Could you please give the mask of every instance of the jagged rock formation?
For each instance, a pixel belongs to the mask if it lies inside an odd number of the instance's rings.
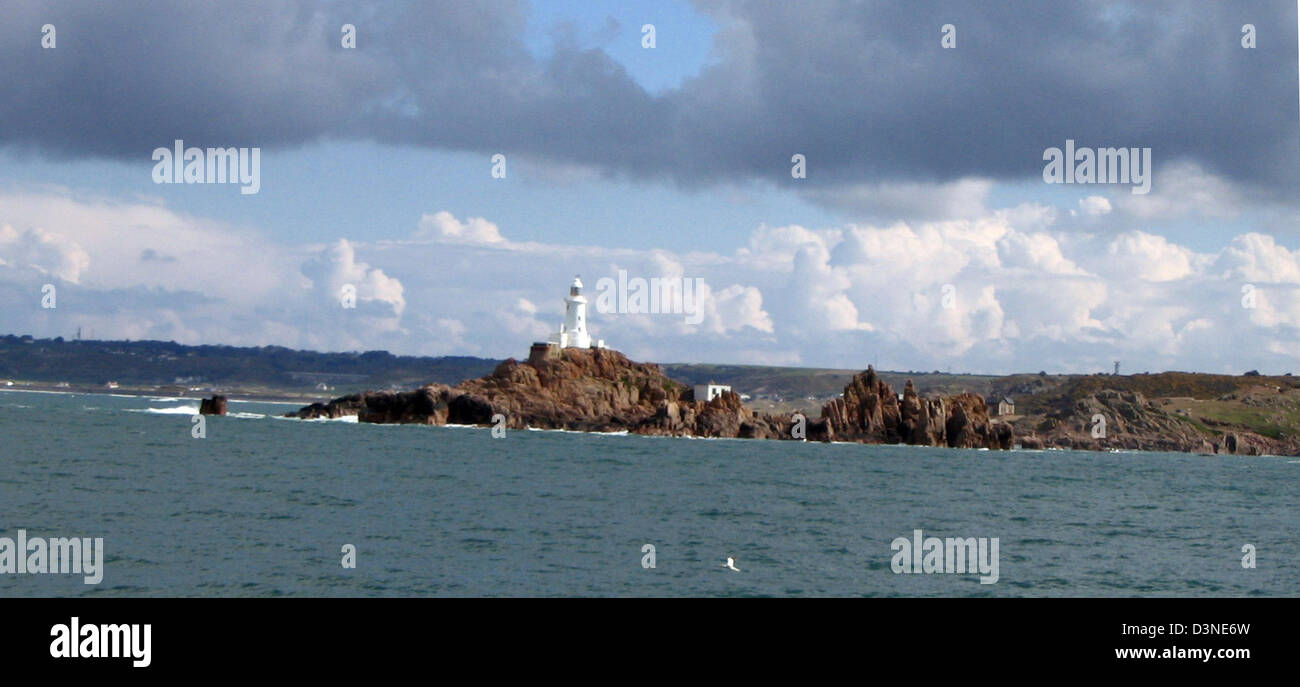
[[[846,387],[842,397],[823,406],[822,415],[827,427],[818,427],[818,434],[826,440],[852,441],[868,443],[906,443],[915,445],[1009,449],[1012,444],[1012,430],[1008,424],[991,422],[984,398],[970,393],[935,399],[923,398],[918,395],[910,381],[906,383],[901,401],[888,383],[880,379],[870,365],[867,370],[855,376]]]
[[[873,368],[869,366],[866,371],[855,376],[846,387],[841,398],[835,399],[825,405],[822,410],[822,417],[828,421],[832,439],[840,441],[865,441],[871,443],[899,443],[901,414],[897,396],[888,384],[880,380]]]
[[[912,382],[908,380],[905,384],[901,409],[902,440],[908,444],[937,446],[946,444],[947,424],[947,413],[942,399],[927,399],[919,397]]]
[[[638,425],[634,430],[637,434],[656,435],[770,439],[792,439],[792,420],[779,418],[763,413],[755,413],[742,403],[735,392],[726,392],[707,402],[674,400],[661,401],[657,406],[655,414]]]
[[[507,427],[629,432],[650,435],[771,439],[794,439],[794,419],[753,412],[734,392],[727,392],[707,402],[694,400],[692,390],[666,377],[657,365],[633,362],[615,350],[564,348],[558,356],[535,357],[527,361],[506,360],[487,376],[454,386],[430,385],[409,392],[367,392],[307,406],[289,415],[301,418],[335,418],[355,414],[360,422],[492,425],[494,416],[502,416]],[[1010,426],[991,422],[983,399],[969,393],[937,400],[919,397],[909,382],[902,400],[870,368],[853,379],[842,397],[826,405],[819,420],[806,420],[806,438],[811,440],[898,443],[975,448],[1011,448]]]

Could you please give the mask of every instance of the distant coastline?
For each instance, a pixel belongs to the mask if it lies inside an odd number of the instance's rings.
[[[176,396],[172,394],[156,393],[146,389],[102,389],[97,386],[67,386],[48,388],[44,385],[36,384],[15,384],[11,386],[0,386],[0,393],[21,393],[66,394],[70,396],[107,396],[119,398],[174,398],[180,401],[203,401],[204,396]],[[258,394],[239,394],[229,399],[232,403],[272,403],[283,406],[295,406],[303,402],[302,398],[287,397],[280,394],[267,394],[263,397]]]
[[[70,384],[66,386],[44,382],[35,382],[7,380],[13,382],[12,386],[0,385],[0,392],[56,393],[60,394],[93,395],[152,398],[165,397],[199,401],[212,393],[201,391],[189,391],[182,393],[175,393],[156,387],[106,388],[101,385],[92,385]],[[236,391],[228,394],[229,401],[274,403],[288,405],[295,405],[312,397],[308,394],[292,394],[285,392]]]

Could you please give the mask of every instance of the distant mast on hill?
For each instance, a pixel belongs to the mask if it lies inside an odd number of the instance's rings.
[[[603,339],[593,341],[587,329],[587,311],[588,299],[581,294],[583,286],[579,276],[575,276],[570,286],[569,293],[565,300],[565,313],[564,320],[558,331],[551,334],[547,342],[534,342],[530,355],[530,360],[540,356],[551,357],[556,355],[564,348],[607,348]]]

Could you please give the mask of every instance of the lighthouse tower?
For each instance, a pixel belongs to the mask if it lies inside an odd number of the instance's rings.
[[[569,290],[569,294],[565,299],[565,317],[560,333],[564,340],[560,343],[561,347],[569,347],[588,348],[591,344],[591,339],[586,327],[586,312],[588,301],[586,297],[581,294],[582,284],[579,277],[575,276]]]
[[[582,295],[583,284],[576,275],[570,286],[569,293],[565,300],[565,317],[559,331],[550,336],[548,343],[559,348],[589,348],[593,346],[593,341],[587,329],[587,311],[588,299]],[[595,342],[595,347],[604,348],[604,340]]]

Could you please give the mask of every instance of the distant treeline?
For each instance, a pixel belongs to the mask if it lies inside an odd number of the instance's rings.
[[[312,389],[320,383],[339,391],[418,385],[433,382],[453,384],[490,373],[500,361],[466,356],[429,357],[397,356],[381,350],[361,352],[328,353],[294,350],[280,346],[242,347],[215,345],[189,346],[172,342],[35,339],[30,336],[0,336],[0,379],[91,384],[213,386],[256,386],[283,389]]]

